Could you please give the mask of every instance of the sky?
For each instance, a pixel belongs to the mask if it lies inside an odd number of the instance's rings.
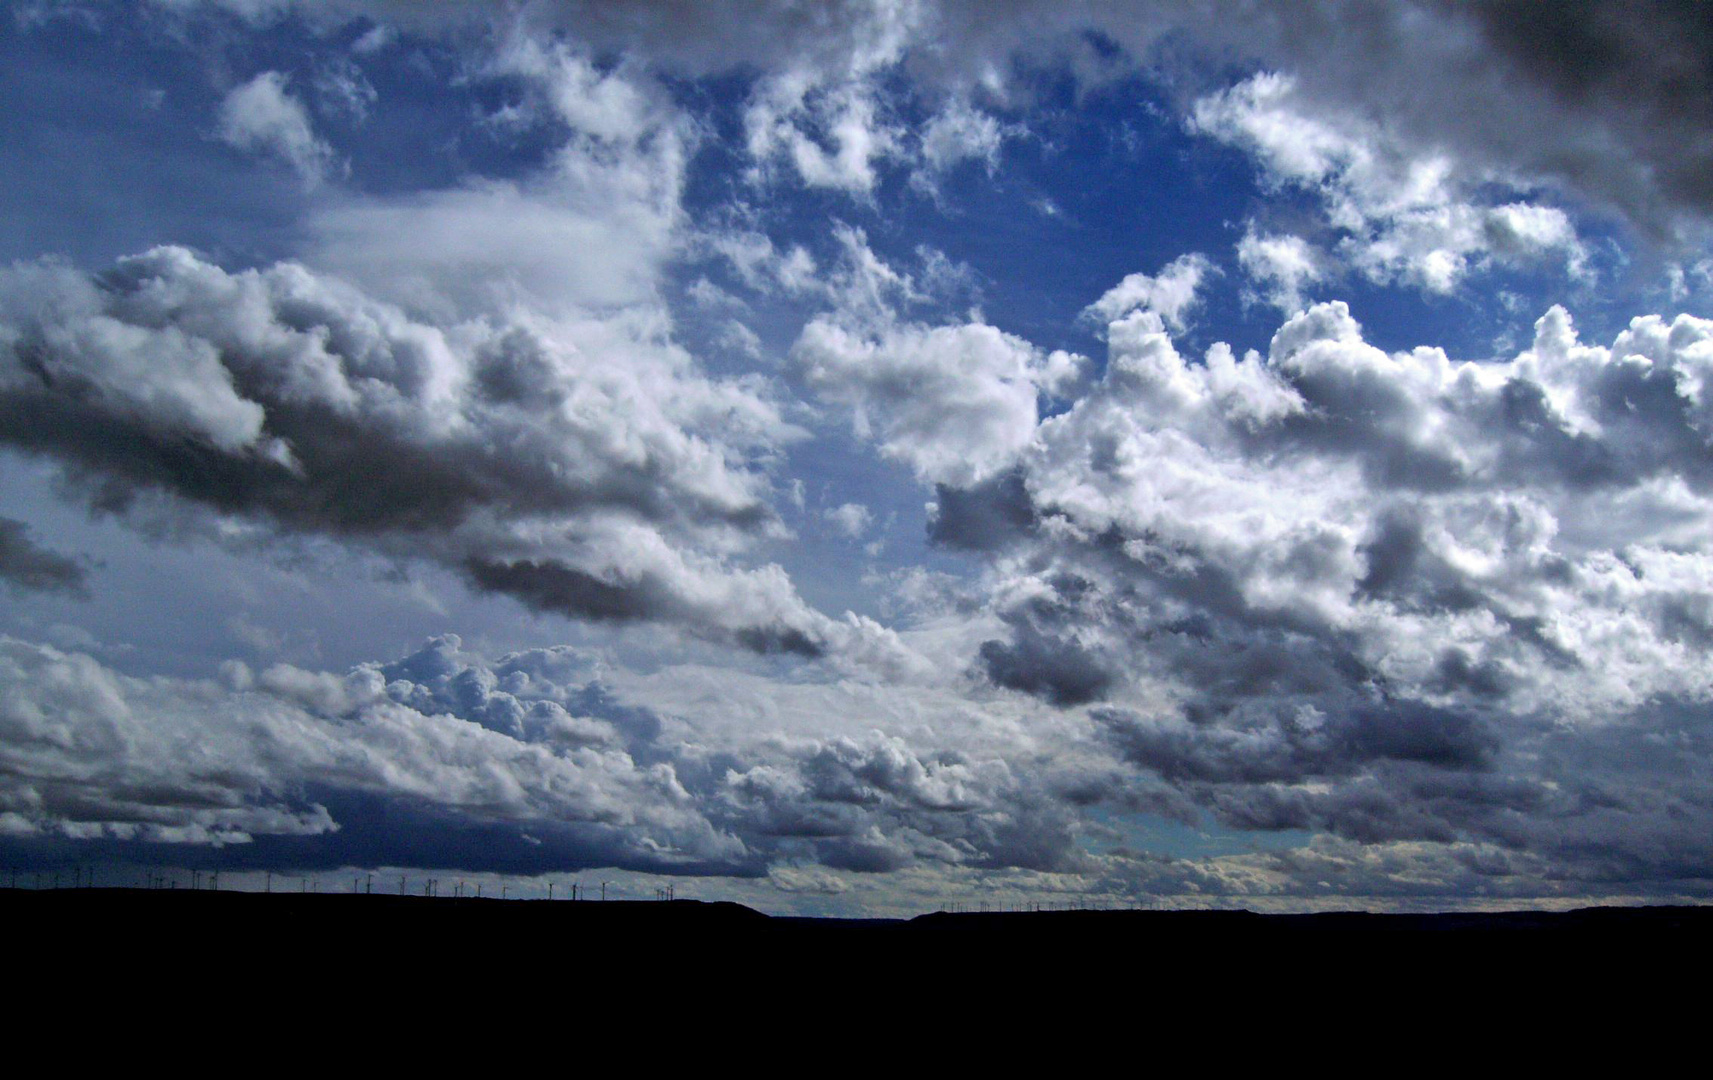
[[[104,884],[219,870],[225,887],[466,884],[521,897],[607,882],[613,896],[734,899],[770,912],[861,916],[983,904],[1391,910],[1702,901],[1713,889],[1713,15],[1699,4],[1198,3],[910,0],[413,4],[378,0],[10,1],[0,16],[0,871],[93,874]]]

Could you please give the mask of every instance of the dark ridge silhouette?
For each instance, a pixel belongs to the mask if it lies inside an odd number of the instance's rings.
[[[1646,1011],[1648,1024],[1667,1030],[1697,1030],[1700,996],[1672,991],[1702,977],[1713,936],[1713,908],[1594,908],[1563,912],[1263,915],[1242,911],[1089,911],[931,914],[907,920],[772,917],[734,903],[693,901],[544,901],[354,894],[69,888],[0,891],[7,977],[42,1023],[73,1008],[126,1032],[117,1047],[188,1048],[191,1030],[220,1029],[226,1054],[253,1055],[255,1046],[292,1042],[306,1026],[321,1040],[388,1040],[436,1075],[494,1067],[493,1048],[517,1037],[599,1041],[621,1031],[671,1041],[679,1024],[704,1025],[713,1047],[829,1039],[852,1022],[877,1051],[897,1052],[887,1024],[975,1045],[1000,1070],[1020,1048],[1048,1046],[1065,1032],[1111,1038],[1144,1030],[1152,1043],[1271,1055],[1311,1030],[1347,1032],[1364,1040],[1403,1030],[1419,1041],[1454,1024],[1560,1026],[1597,1003],[1608,1028],[1616,1010]],[[19,1038],[35,1028],[15,1017]]]
[[[528,953],[573,947],[581,957],[646,955],[662,949],[715,953],[741,948],[751,954],[846,947],[877,955],[928,948],[971,954],[1045,955],[1069,949],[1097,949],[1109,957],[1213,956],[1236,949],[1288,951],[1309,945],[1321,956],[1376,948],[1456,951],[1479,943],[1481,948],[1704,946],[1713,938],[1713,907],[1597,907],[1572,910],[1420,914],[1335,913],[1270,915],[1241,910],[1168,911],[1096,910],[992,913],[931,913],[911,919],[850,919],[770,916],[735,903],[690,900],[558,901],[355,893],[258,892],[108,888],[0,889],[0,920],[87,947],[122,952],[218,952],[239,941],[247,949],[293,956],[353,951],[411,953],[429,941],[441,949],[515,947]]]

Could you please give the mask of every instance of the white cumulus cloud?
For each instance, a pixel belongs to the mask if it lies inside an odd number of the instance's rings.
[[[330,145],[316,135],[307,112],[300,100],[289,91],[286,75],[268,70],[230,91],[219,106],[216,134],[225,142],[241,150],[274,156],[292,168],[309,188],[320,186],[338,167],[337,155]]]

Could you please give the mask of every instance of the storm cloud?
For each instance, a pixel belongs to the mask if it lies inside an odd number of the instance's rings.
[[[25,523],[0,517],[0,578],[14,588],[84,595],[87,590],[87,572],[83,563],[38,545],[29,537],[29,528]]]

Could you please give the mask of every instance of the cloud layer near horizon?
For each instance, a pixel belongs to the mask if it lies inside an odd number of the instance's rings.
[[[291,667],[229,668],[224,684],[127,679],[89,658],[12,640],[8,684],[35,688],[9,705],[10,830],[154,840],[250,841],[258,836],[333,835],[348,819],[375,856],[392,850],[365,829],[361,799],[414,807],[425,827],[569,831],[533,859],[465,856],[473,868],[673,867],[749,876],[784,858],[860,873],[929,864],[1123,875],[1111,856],[1091,861],[1078,810],[1102,805],[1250,830],[1308,830],[1367,844],[1439,844],[1486,852],[1501,877],[1546,864],[1573,880],[1699,889],[1710,794],[1697,777],[1712,684],[1695,659],[1713,638],[1704,380],[1713,364],[1713,324],[1641,317],[1609,348],[1581,344],[1560,308],[1538,320],[1533,345],[1508,364],[1455,363],[1434,349],[1388,354],[1367,344],[1343,305],[1331,303],[1286,322],[1266,357],[1215,346],[1201,364],[1183,360],[1156,312],[1139,308],[1110,323],[1106,374],[1065,412],[1040,421],[1027,448],[996,434],[1001,473],[938,488],[934,538],[987,560],[974,611],[927,604],[899,652],[934,654],[941,674],[866,684],[887,711],[952,696],[992,705],[1015,693],[1082,720],[1036,731],[1027,756],[987,735],[863,735],[860,713],[814,737],[780,726],[715,746],[660,742],[661,719],[561,673],[572,651],[482,660],[447,638],[406,659],[335,676]],[[365,850],[330,840],[317,862]],[[126,793],[139,783],[150,792],[146,810]]]

